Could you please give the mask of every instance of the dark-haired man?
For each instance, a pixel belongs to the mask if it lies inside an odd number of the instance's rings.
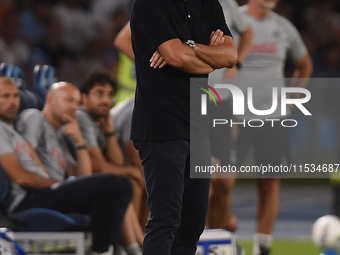
[[[224,67],[233,67],[238,59],[235,46],[229,30],[226,24],[223,12],[218,0],[135,0],[132,8],[130,24],[136,65],[137,85],[134,110],[132,119],[131,136],[142,160],[148,198],[148,207],[150,212],[143,243],[143,255],[191,255],[195,254],[197,242],[204,228],[208,204],[208,198],[210,179],[190,179],[190,159],[196,157],[200,160],[194,164],[206,166],[210,164],[210,155],[208,133],[208,127],[203,124],[198,132],[197,125],[192,126],[195,132],[190,133],[190,117],[197,119],[202,119],[199,113],[191,112],[190,83],[190,78],[207,78],[209,73],[216,69]]]
[[[110,112],[114,96],[117,90],[117,85],[108,72],[100,71],[95,71],[89,74],[80,88],[82,101],[82,105],[77,112],[76,116],[83,136],[86,141],[87,152],[89,152],[94,172],[104,172],[127,177],[131,179],[135,192],[143,189],[144,183],[141,171],[136,167],[129,165],[124,165],[124,158],[115,134],[115,130]],[[133,203],[129,207],[123,225],[123,242],[122,244],[129,254],[141,254],[140,246],[143,238],[143,233]]]

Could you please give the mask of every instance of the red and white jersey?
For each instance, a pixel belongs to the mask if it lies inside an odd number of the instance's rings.
[[[254,35],[253,42],[250,51],[243,64],[243,67],[239,73],[242,76],[252,77],[251,76],[263,78],[265,76],[271,78],[279,78],[284,77],[284,67],[285,61],[288,55],[294,61],[299,59],[306,54],[307,50],[297,29],[293,26],[291,22],[285,18],[274,12],[270,12],[268,17],[260,20],[255,18],[248,13],[247,5],[239,8],[253,29]]]
[[[291,58],[293,61],[297,61],[307,53],[307,49],[299,33],[292,23],[285,18],[274,12],[270,12],[267,18],[263,19],[256,19],[248,13],[248,5],[240,7],[240,10],[253,29],[254,35],[253,42],[249,53],[243,63],[243,67],[238,73],[237,77],[230,82],[236,85],[242,90],[244,95],[247,95],[249,86],[253,88],[252,103],[255,109],[262,110],[267,110],[271,108],[273,101],[273,88],[275,87],[280,92],[281,87],[285,86],[284,73],[284,68],[287,57]],[[255,117],[260,118],[281,118],[280,106],[275,112],[269,116],[257,116],[251,113],[246,106],[244,116],[238,116],[238,118],[245,119],[250,119]],[[280,96],[278,96],[278,106],[280,105]],[[291,113],[288,109],[288,115]]]

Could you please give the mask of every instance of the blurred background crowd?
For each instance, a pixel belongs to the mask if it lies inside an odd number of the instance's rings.
[[[134,84],[133,64],[118,52],[112,43],[117,34],[129,20],[131,0],[0,0],[0,62],[17,65],[25,72],[28,89],[32,80],[33,69],[35,65],[51,65],[56,68],[58,80],[63,80],[78,85],[91,69],[107,69],[122,87],[127,83]],[[340,77],[340,2],[336,0],[281,0],[275,11],[289,19],[298,29],[311,54],[314,66],[313,77],[333,78]],[[340,155],[340,138],[339,134],[340,123],[338,98],[340,94],[340,86],[309,87],[312,93],[312,100],[309,107],[313,110],[313,119],[301,119],[299,127],[292,132],[292,144],[296,144],[296,152],[293,145],[293,154],[305,162],[307,155],[313,159],[318,158],[323,160],[332,153],[330,160],[335,159]],[[291,69],[292,65],[288,61],[286,71],[288,78],[292,74]],[[239,5],[247,4],[247,0],[238,0]],[[120,73],[125,73],[125,78],[119,79]],[[301,150],[306,155],[301,155]]]
[[[48,64],[56,67],[59,79],[68,81],[77,84],[92,68],[104,68],[108,70],[116,77],[119,64],[118,52],[112,45],[113,40],[122,27],[129,21],[129,15],[130,0],[0,0],[0,61],[20,66],[28,76],[28,81],[33,68],[37,64]],[[313,59],[314,65],[313,77],[340,77],[340,2],[336,0],[281,0],[276,11],[290,20],[300,31]],[[248,0],[238,0],[240,5],[246,4]]]
[[[100,0],[96,1],[80,0],[14,0],[12,1],[1,1],[0,8],[0,62],[17,65],[27,74],[28,82],[34,66],[38,64],[46,64],[54,66],[57,70],[59,80],[66,80],[77,85],[91,69],[107,69],[116,77],[118,62],[118,54],[112,43],[119,30],[129,21],[129,0]]]

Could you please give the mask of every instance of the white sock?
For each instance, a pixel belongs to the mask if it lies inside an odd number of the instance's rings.
[[[128,255],[142,255],[142,251],[141,248],[137,242],[136,242],[134,243],[133,243],[125,247],[125,249]]]
[[[273,239],[272,235],[257,233],[254,236],[253,253],[253,255],[260,255],[260,246],[269,247],[267,248],[271,247],[271,246]]]
[[[114,246],[110,245],[108,251],[101,253],[91,250],[89,253],[89,255],[113,255],[113,247]]]
[[[116,246],[114,251],[114,255],[127,255],[127,254],[124,248],[120,245]]]

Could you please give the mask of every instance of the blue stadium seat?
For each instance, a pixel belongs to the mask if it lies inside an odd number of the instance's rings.
[[[0,203],[4,201],[8,194],[9,188],[9,184],[7,180],[7,177],[5,173],[1,167],[0,165]]]
[[[3,75],[13,78],[16,82],[20,90],[19,89],[19,93],[21,100],[21,105],[20,103],[19,113],[24,110],[30,108],[35,108],[41,110],[43,107],[44,102],[41,97],[34,93],[33,93],[26,89],[25,79],[25,75],[24,74],[19,67],[3,63],[1,64],[0,65],[0,74]]]
[[[20,107],[19,111],[22,110],[30,108],[35,108],[41,110],[42,110],[44,102],[41,97],[34,93],[26,89],[26,83],[25,81],[26,79],[24,74],[19,67],[15,66],[14,67],[13,72],[11,77],[15,80],[18,85],[20,90],[23,91],[28,99],[28,103],[27,104]]]
[[[48,90],[51,86],[56,80],[55,73],[55,68],[51,66],[47,65],[36,65],[34,69],[33,90],[36,93],[42,98],[45,100],[46,95],[48,91]]]
[[[10,77],[12,76],[14,66],[12,65],[7,64],[5,63],[1,63],[0,66],[0,74],[5,76]]]
[[[16,213],[11,214],[6,216],[15,226],[14,230],[24,232],[44,232],[67,231],[80,231],[87,230],[91,223],[91,219],[88,215],[74,214],[63,214],[53,210],[42,208],[31,208],[33,209],[26,210]],[[19,112],[29,108],[33,108],[42,109],[44,102],[41,97],[34,93],[27,90],[25,84],[25,76],[19,67],[3,63],[0,66],[0,74],[13,78],[16,82],[19,88],[19,93],[21,100]],[[10,183],[6,174],[0,164],[0,211],[5,215],[9,204]],[[54,77],[54,67],[44,66],[40,69],[44,72],[38,76],[42,79],[44,77],[51,81],[47,83],[50,87]],[[43,87],[44,82],[41,81],[39,86],[47,92],[47,88]]]
[[[68,231],[83,231],[88,229],[91,223],[91,219],[89,215],[73,214],[64,214],[53,210],[42,208],[34,208],[15,213],[6,215],[7,218],[12,221],[15,227],[13,230],[23,232],[45,232]],[[8,199],[10,191],[10,183],[6,174],[0,164],[0,208],[2,213],[5,213],[8,206]]]

